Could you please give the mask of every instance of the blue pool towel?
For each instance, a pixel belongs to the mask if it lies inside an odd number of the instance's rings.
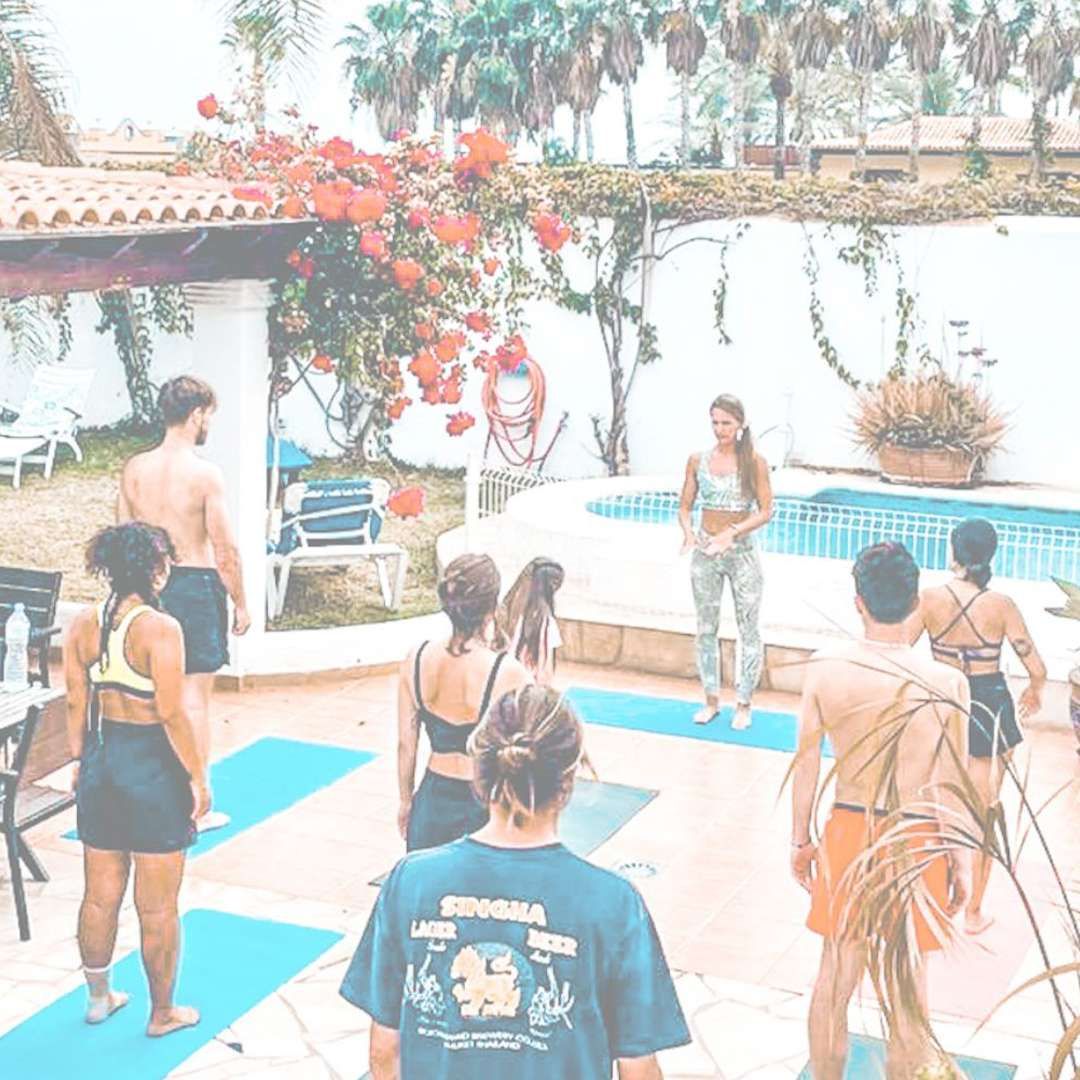
[[[849,1040],[849,1053],[844,1080],[876,1080],[885,1076],[885,1045],[881,1040],[863,1035],[852,1034]],[[1014,1080],[1017,1066],[1007,1064],[957,1055],[954,1060],[967,1080]],[[812,1080],[808,1064],[799,1075],[799,1080]]]

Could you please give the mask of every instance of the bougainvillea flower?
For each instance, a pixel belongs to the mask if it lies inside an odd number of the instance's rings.
[[[417,231],[426,226],[430,225],[431,220],[430,211],[425,208],[415,208],[410,210],[406,218],[406,223],[408,228],[413,231]]]
[[[533,222],[534,231],[541,245],[549,251],[556,252],[564,245],[571,235],[571,229],[559,215],[551,213],[542,213],[535,216]]]
[[[172,171],[173,175],[182,176],[186,176],[190,175],[190,163],[184,160],[176,161]]]
[[[496,360],[503,371],[510,372],[516,370],[529,354],[523,339],[520,335],[512,335],[496,352]]]
[[[386,412],[387,416],[392,420],[396,420],[400,418],[406,407],[412,403],[412,399],[402,396],[393,399],[387,407]]]
[[[467,314],[465,320],[466,325],[470,330],[481,333],[490,331],[491,327],[491,322],[489,317],[486,313],[479,311],[474,311]]]
[[[439,296],[444,290],[444,286],[440,280],[436,278],[429,278],[425,283],[425,288],[429,296],[434,298]]]
[[[447,215],[440,215],[433,223],[432,230],[440,241],[449,245],[466,244],[475,240],[479,233],[480,221],[477,215],[471,213],[461,217],[455,217]]]
[[[459,331],[442,336],[435,346],[435,355],[442,363],[447,363],[457,358],[466,343],[465,335]]]
[[[266,190],[260,187],[253,185],[240,185],[232,188],[232,194],[235,198],[246,201],[254,201],[259,202],[268,207],[272,204],[272,198]]]
[[[300,218],[306,215],[306,207],[304,202],[298,195],[288,195],[281,204],[281,213],[283,217],[294,218]]]
[[[200,115],[205,119],[213,119],[218,113],[220,108],[215,96],[210,94],[197,101],[197,109]]]
[[[351,164],[365,166],[373,171],[376,177],[376,181],[381,190],[388,193],[396,191],[398,187],[398,179],[393,167],[387,160],[384,155],[378,154],[372,155],[360,153],[351,158]]]
[[[353,144],[349,141],[335,136],[317,150],[318,155],[331,162],[335,169],[341,170],[352,164],[355,156]]]
[[[312,258],[303,258],[297,268],[298,274],[305,279],[309,280],[313,277],[315,269],[315,264]]]
[[[409,364],[409,370],[417,379],[421,386],[425,387],[436,383],[440,374],[440,365],[429,350],[421,350]]]
[[[387,507],[391,512],[400,517],[417,517],[423,512],[425,499],[425,490],[417,485],[397,490],[392,493],[387,501]]]
[[[314,171],[311,165],[306,163],[299,164],[285,168],[283,175],[287,181],[295,186],[302,186],[312,183],[314,179]]]
[[[473,367],[479,370],[487,370],[492,364],[496,363],[496,358],[483,350],[473,360]]]
[[[474,132],[463,134],[458,141],[467,148],[467,153],[454,162],[454,174],[461,179],[473,178],[490,179],[494,166],[507,163],[508,149],[506,144],[482,128]]]
[[[441,387],[441,399],[444,404],[458,404],[462,398],[462,385],[460,368],[456,368],[453,374],[442,382]]]
[[[437,155],[425,147],[416,147],[410,153],[408,159],[410,165],[415,168],[426,169],[437,163],[439,159]]]
[[[294,269],[298,269],[303,260],[303,257],[298,249],[293,249],[286,258],[287,264]]]
[[[475,417],[466,412],[462,411],[451,415],[448,419],[446,430],[448,434],[455,437],[461,435],[470,428],[475,425]]]
[[[389,255],[385,236],[382,232],[374,231],[364,231],[361,235],[359,243],[359,250],[361,254],[377,260],[383,260]]]
[[[423,322],[416,325],[414,329],[415,335],[419,340],[427,342],[433,339],[435,332],[433,325],[431,323]]]
[[[411,291],[416,285],[424,273],[423,267],[414,260],[407,259],[393,261],[392,268],[397,285],[405,291]]]
[[[325,354],[317,354],[312,360],[311,365],[315,370],[324,373],[330,373],[334,371],[334,363],[331,357]]]
[[[347,201],[347,217],[353,223],[359,225],[378,220],[383,214],[387,207],[387,200],[385,195],[376,188],[366,188],[351,193]]]
[[[478,288],[482,280],[479,271],[474,270],[470,274],[470,283],[473,288]]]
[[[345,219],[349,191],[352,187],[348,184],[343,192],[340,183],[318,183],[313,186],[312,193],[315,214],[322,220],[331,221],[339,221]]]
[[[500,268],[500,261],[495,258],[490,258],[484,261],[483,268],[486,275],[491,276],[496,274]]]
[[[440,385],[437,381],[424,386],[422,392],[422,401],[426,404],[436,405],[441,402],[441,394]]]

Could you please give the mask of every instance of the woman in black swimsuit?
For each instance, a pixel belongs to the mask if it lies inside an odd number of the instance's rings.
[[[912,643],[927,631],[935,659],[964,671],[968,678],[971,696],[969,727],[970,776],[987,805],[993,805],[999,798],[1005,763],[1023,737],[1018,721],[1038,712],[1047,670],[1033,643],[1019,609],[1009,597],[986,588],[991,577],[991,563],[997,547],[997,535],[993,525],[984,519],[967,519],[954,529],[951,539],[955,581],[924,592],[912,620]],[[982,933],[993,920],[982,913],[981,906],[989,877],[990,859],[981,856],[976,859],[972,893],[966,909],[965,926],[969,933]],[[1006,638],[1031,677],[1016,709],[1000,665],[1002,648]]]
[[[523,665],[490,645],[500,590],[500,577],[494,562],[486,555],[463,555],[449,563],[437,590],[443,609],[451,622],[452,632],[447,640],[421,643],[401,664],[398,694],[399,739],[398,746],[398,772],[400,796],[399,826],[408,850],[434,847],[460,838],[487,824],[488,812],[471,793],[472,767],[465,743],[493,700],[532,681]],[[420,787],[414,791],[420,728],[425,727],[432,750]]]

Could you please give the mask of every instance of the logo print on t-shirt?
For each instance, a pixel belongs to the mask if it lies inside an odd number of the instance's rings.
[[[419,972],[415,972],[414,964],[409,964],[406,971],[403,997],[405,1002],[411,1005],[422,1015],[437,1018],[443,1015],[446,1005],[442,988],[437,977],[429,972],[432,958],[429,953]]]
[[[479,943],[463,947],[455,956],[450,969],[450,976],[454,981],[452,993],[459,1006],[462,1020],[477,1019],[513,1018],[517,1016],[524,992],[532,989],[533,977],[526,961],[512,948],[496,943]]]

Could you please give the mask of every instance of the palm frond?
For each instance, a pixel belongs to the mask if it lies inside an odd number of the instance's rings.
[[[244,26],[259,26],[260,45],[267,55],[277,57],[281,67],[295,83],[310,74],[314,58],[322,42],[325,19],[325,6],[322,0],[225,0],[221,9],[223,22],[227,27]]]
[[[49,305],[49,298],[42,296],[31,296],[20,300],[0,299],[0,325],[10,344],[12,357],[16,363],[31,366],[52,361],[58,351],[56,319]]]

